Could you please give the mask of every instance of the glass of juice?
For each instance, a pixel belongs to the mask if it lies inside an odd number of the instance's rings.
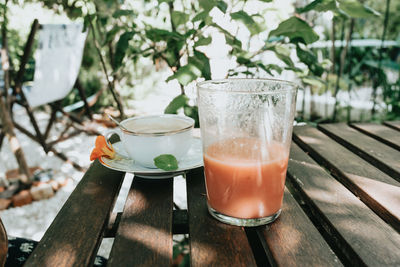
[[[257,226],[273,222],[280,214],[284,191],[285,182],[294,118],[297,87],[294,83],[280,80],[266,79],[227,79],[204,81],[197,85],[199,115],[203,146],[204,167],[208,209],[211,215],[218,220],[229,224],[243,226]]]

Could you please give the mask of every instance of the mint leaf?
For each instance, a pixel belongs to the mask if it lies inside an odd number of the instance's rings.
[[[178,168],[178,162],[176,158],[173,155],[169,154],[163,154],[155,158],[154,159],[154,163],[157,168],[167,171],[171,171],[179,169]]]

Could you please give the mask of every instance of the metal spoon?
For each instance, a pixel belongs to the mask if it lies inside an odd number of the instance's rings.
[[[110,115],[108,113],[107,115],[108,117],[121,128],[126,131],[128,132],[132,132],[129,130],[114,118]]]

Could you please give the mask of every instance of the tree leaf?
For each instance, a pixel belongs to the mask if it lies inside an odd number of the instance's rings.
[[[313,74],[317,76],[321,76],[323,74],[324,70],[324,68],[318,63],[318,59],[317,57],[312,51],[308,50],[304,50],[297,46],[296,50],[298,58],[299,58],[301,62],[305,63],[309,68],[309,69]]]
[[[265,71],[270,75],[273,76],[273,74],[270,69],[265,66],[264,64],[260,63],[256,65]]]
[[[106,37],[103,44],[104,45],[111,41],[115,38],[115,36],[121,29],[121,27],[116,25],[117,26],[114,26],[111,30],[107,32]]]
[[[185,39],[186,38],[187,39],[188,38],[192,35],[193,35],[197,32],[195,31],[197,30],[191,29],[189,30],[183,35]]]
[[[207,12],[211,11],[211,9],[217,4],[212,0],[199,0],[199,6],[203,8],[205,12]]]
[[[177,59],[175,54],[173,50],[169,49],[167,49],[163,54],[164,58],[167,62],[169,66],[176,66],[176,65],[178,61],[178,59]],[[161,57],[161,56],[159,53],[157,56]]]
[[[237,11],[239,12],[232,13],[230,14],[232,19],[234,20],[241,21],[247,28],[250,31],[251,35],[255,35],[261,32],[262,30],[260,26],[256,23],[252,17],[245,12],[243,11]]]
[[[226,13],[226,12],[228,5],[223,1],[217,1],[217,4],[216,5],[218,8],[219,9],[224,13]]]
[[[195,16],[192,20],[192,22],[201,21],[205,21],[207,17],[208,18],[209,16],[209,12],[205,11],[203,11],[199,13],[195,15]]]
[[[88,29],[90,25],[90,23],[94,23],[96,17],[93,15],[89,14],[85,16],[84,19],[84,23],[83,27],[82,32],[86,32],[87,28]]]
[[[240,40],[239,40],[234,36],[226,30],[217,24],[215,23],[213,23],[210,25],[218,29],[225,35],[226,43],[231,46],[233,47],[241,50],[242,46],[242,44]]]
[[[71,9],[68,14],[69,17],[72,18],[79,18],[77,17],[81,18],[83,17],[83,13],[81,8],[76,8],[76,7],[72,9]],[[4,4],[1,4],[2,7],[4,7]]]
[[[189,17],[189,15],[183,12],[179,11],[173,11],[171,15],[172,21],[175,26],[180,26],[178,25],[184,24],[188,21]]]
[[[209,45],[211,43],[212,39],[211,37],[206,37],[200,36],[197,42],[195,42],[194,47],[203,46]]]
[[[154,42],[165,41],[172,39],[177,40],[182,40],[182,36],[179,33],[175,32],[171,32],[166,30],[154,28],[150,28],[152,29],[146,30],[146,35],[150,40]]]
[[[165,109],[164,112],[166,114],[177,114],[178,110],[186,105],[189,99],[188,98],[186,95],[181,94],[173,99],[168,105]]]
[[[302,13],[307,12],[313,10],[321,12],[323,12],[331,10],[335,10],[337,9],[335,0],[316,0],[312,2],[304,7],[300,8],[297,8],[296,11],[298,13]]]
[[[242,56],[237,56],[237,60],[236,58],[237,63],[242,64],[240,65],[245,65],[249,67],[254,67],[252,66],[248,66],[252,63],[250,59],[246,57]]]
[[[265,65],[260,62],[256,64],[258,65],[256,66],[258,66],[271,75],[273,75],[271,71],[271,70],[275,70],[278,74],[281,74],[282,72],[282,68],[279,66],[275,64],[269,64]]]
[[[273,51],[278,58],[283,61],[286,65],[290,67],[294,67],[294,64],[290,57],[290,50],[285,47],[281,45],[274,45],[276,46],[271,46],[266,49],[267,50]]]
[[[123,59],[125,56],[127,48],[128,48],[129,42],[133,37],[134,36],[134,32],[126,32],[122,34],[119,39],[116,46],[115,56],[113,64],[113,67],[114,71],[118,70],[122,63]]]
[[[201,71],[198,67],[193,64],[188,64],[178,69],[174,74],[167,78],[167,82],[171,80],[176,79],[180,82],[179,83],[185,86],[192,81],[201,76],[202,72]]]
[[[210,80],[211,78],[211,73],[209,59],[205,54],[199,51],[195,50],[194,51],[194,57],[190,57],[188,60],[189,63],[194,65],[200,70],[202,75],[206,80]]]
[[[366,65],[370,67],[378,69],[383,67],[390,68],[394,70],[399,71],[400,69],[400,64],[396,63],[396,62],[389,59],[388,59],[380,61],[382,62],[381,63],[380,65],[378,61],[371,60],[367,60],[363,63]]]
[[[342,1],[344,0],[338,1],[339,5],[338,6],[344,13],[353,18],[368,18],[378,16],[380,16],[380,13],[369,7],[355,0],[350,0]]]
[[[298,73],[303,73],[303,70],[299,68],[292,66],[288,66],[290,67],[286,67],[283,69],[288,70]]]
[[[157,168],[167,171],[171,171],[179,169],[178,168],[178,162],[176,158],[171,154],[163,154],[155,158],[154,159],[154,163]]]
[[[274,1],[272,0],[260,0],[260,1],[268,3]]]
[[[306,44],[310,44],[318,40],[320,38],[309,25],[303,20],[297,17],[292,17],[284,21],[279,24],[278,28],[270,32],[269,36],[287,36],[292,43],[296,43],[300,42]]]
[[[122,16],[127,16],[134,15],[134,14],[133,10],[126,10],[120,9],[122,10],[116,10],[112,15],[113,18],[118,18]]]
[[[186,104],[184,108],[184,114],[189,117],[193,118],[195,120],[195,124],[194,127],[197,128],[199,127],[199,123],[198,108],[197,106],[190,106]]]

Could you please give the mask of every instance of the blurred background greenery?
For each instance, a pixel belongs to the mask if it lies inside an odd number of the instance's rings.
[[[75,21],[83,22],[88,33],[79,79],[89,97],[102,89],[101,97],[94,107],[95,111],[100,113],[106,108],[112,107],[123,116],[141,114],[140,100],[166,92],[169,102],[158,105],[154,102],[158,112],[182,113],[197,119],[197,108],[195,104],[195,81],[233,77],[254,77],[287,79],[299,83],[303,89],[298,93],[297,121],[329,122],[340,121],[388,120],[400,118],[400,31],[400,0],[373,1],[341,0],[286,0],[282,1],[262,0],[235,0],[229,1],[207,0],[158,0],[125,1],[103,0],[92,1],[80,0],[10,0],[2,3],[2,24],[7,23],[10,57],[15,75],[30,26],[34,18],[38,18],[40,23],[71,23]],[[62,104],[68,105],[79,100],[78,90],[73,90]],[[31,82],[34,72],[34,60],[32,56],[24,79]]]

